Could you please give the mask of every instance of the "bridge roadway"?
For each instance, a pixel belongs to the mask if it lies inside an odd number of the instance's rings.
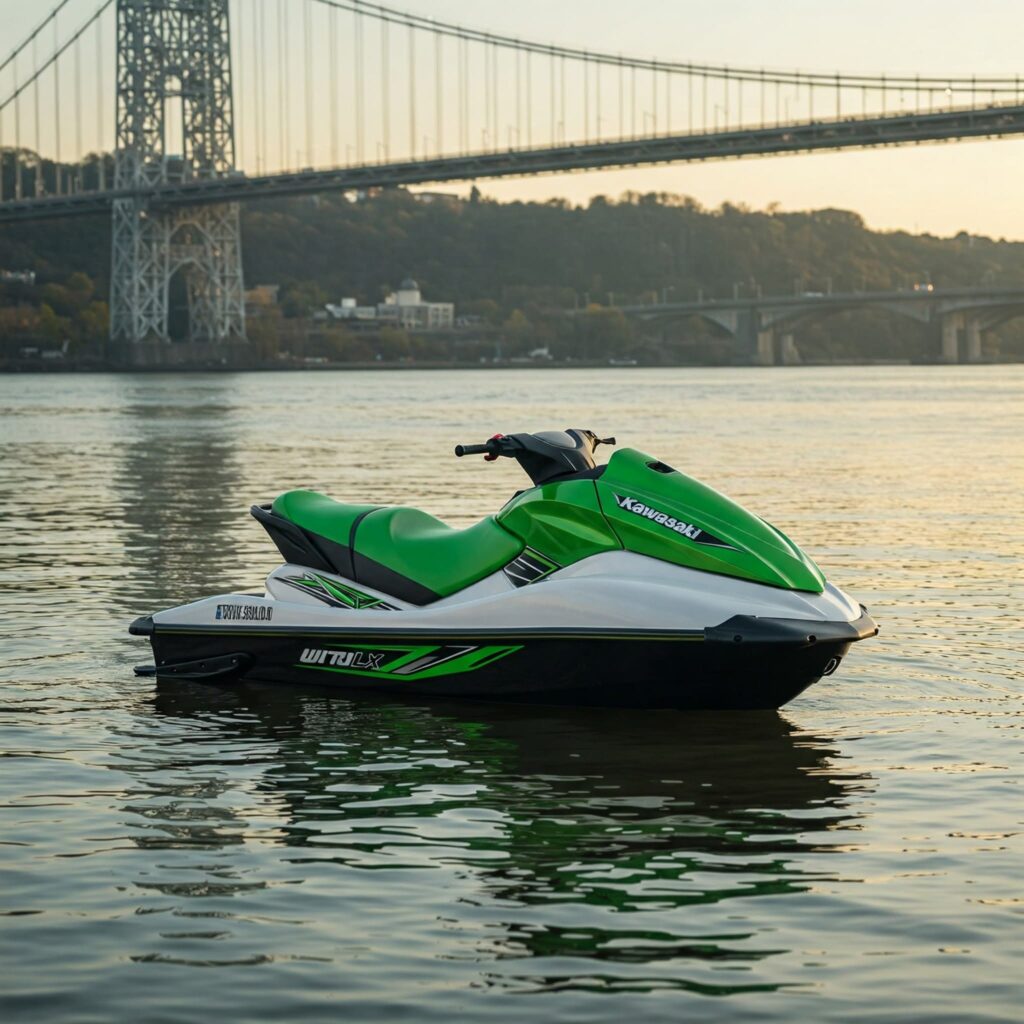
[[[922,289],[869,292],[804,293],[795,295],[763,296],[689,302],[674,302],[614,307],[627,316],[651,322],[666,322],[696,315],[722,327],[734,340],[735,362],[765,365],[800,362],[792,331],[801,322],[859,308],[878,308],[934,327],[939,362],[982,362],[981,333],[1024,313],[1024,288],[970,288]]]
[[[158,184],[142,189],[116,189],[0,202],[0,223],[107,213],[114,199],[134,198],[155,209],[331,191],[495,178],[620,166],[695,161],[835,149],[857,148],[1024,134],[1024,104],[994,104],[986,107],[881,116],[859,117],[705,133],[657,136],[533,149],[516,149],[402,162],[372,164],[255,176],[236,171],[222,176]]]

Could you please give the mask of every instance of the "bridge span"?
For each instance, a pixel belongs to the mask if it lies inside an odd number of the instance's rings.
[[[735,362],[762,365],[801,362],[793,333],[798,324],[854,309],[877,308],[931,326],[936,345],[936,361],[948,363],[976,363],[982,361],[982,333],[1024,313],[1024,288],[929,288],[872,292],[806,292],[794,295],[760,296],[616,306],[626,317],[653,323],[674,321],[697,316],[724,329],[733,338]]]
[[[415,14],[372,0],[50,0],[51,10],[0,64],[0,222],[25,223],[44,218],[110,213],[112,226],[111,337],[123,345],[168,341],[168,295],[175,274],[186,278],[192,339],[242,343],[246,338],[239,202],[267,197],[677,162],[1024,135],[1024,86],[1019,75],[867,74],[775,70],[623,55],[519,38]],[[981,326],[974,315],[963,322],[968,353]],[[745,339],[772,331],[763,312],[756,330],[735,328]]]

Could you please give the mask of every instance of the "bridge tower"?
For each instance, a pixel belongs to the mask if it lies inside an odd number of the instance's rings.
[[[229,0],[117,0],[116,189],[129,189],[231,175],[235,160],[230,61]],[[142,198],[124,198],[113,203],[111,338],[115,343],[169,342],[168,323],[170,282],[175,273],[183,270],[187,286],[191,339],[210,343],[245,340],[244,305],[238,206],[234,203],[164,209]]]

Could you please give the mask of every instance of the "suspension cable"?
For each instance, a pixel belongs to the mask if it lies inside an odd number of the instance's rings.
[[[766,72],[760,68],[748,68],[633,57],[606,52],[581,50],[556,44],[542,43],[441,21],[364,0],[314,0],[319,3],[366,15],[374,19],[503,47],[557,55],[569,60],[590,60],[609,65],[632,67],[648,70],[760,82],[764,80],[786,84],[808,84],[836,86],[837,76],[835,72],[811,72],[780,70]],[[883,83],[894,84],[932,86],[937,89],[966,89],[972,84],[1000,92],[1015,93],[1020,79],[1010,75],[979,78],[956,78],[910,75],[891,77],[860,74],[838,75],[841,87],[865,86],[882,88]]]
[[[35,67],[31,76],[27,78],[5,99],[0,104],[0,110],[5,108],[16,99],[29,86],[35,83],[42,74],[86,32],[114,2],[114,0],[106,0],[84,24],[60,46],[55,51],[43,64]]]
[[[30,45],[33,41],[71,0],[61,0],[45,19],[13,50],[0,66],[0,73],[24,50]]]

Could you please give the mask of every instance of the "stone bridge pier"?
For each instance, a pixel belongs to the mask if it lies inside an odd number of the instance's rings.
[[[770,313],[755,307],[731,309],[711,310],[701,313],[705,318],[717,324],[734,337],[733,363],[744,365],[795,365],[802,361],[792,334],[781,329]]]
[[[941,361],[945,363],[982,363],[982,332],[995,326],[1006,318],[983,311],[961,311],[947,313],[940,318],[941,344]]]

